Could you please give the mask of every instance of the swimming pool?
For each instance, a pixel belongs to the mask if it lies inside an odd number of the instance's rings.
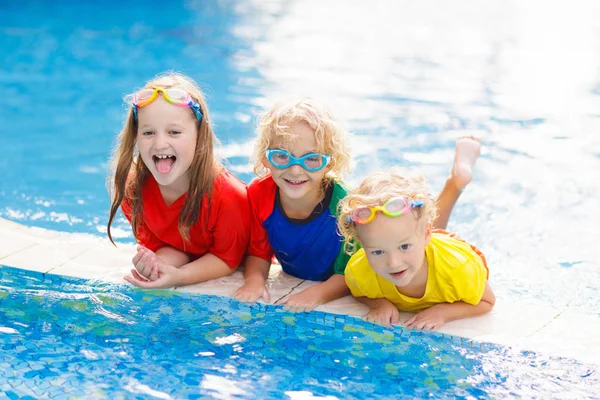
[[[253,177],[247,161],[257,114],[283,94],[309,91],[327,99],[354,133],[355,173],[348,179],[353,183],[373,169],[398,164],[421,167],[437,189],[441,187],[450,166],[455,136],[475,131],[484,135],[485,147],[477,166],[475,181],[461,197],[449,226],[484,250],[491,266],[491,282],[499,298],[600,316],[600,275],[597,233],[599,187],[596,171],[600,170],[599,116],[600,96],[597,5],[592,2],[488,2],[484,5],[463,1],[386,1],[349,4],[342,2],[179,1],[168,4],[152,1],[77,3],[62,1],[0,2],[0,46],[6,55],[1,60],[0,144],[7,156],[0,158],[0,216],[31,226],[104,236],[108,205],[104,182],[108,157],[124,113],[120,98],[163,69],[176,69],[197,79],[205,89],[222,146],[221,152],[230,169],[247,182]],[[427,344],[448,352],[455,363],[466,361],[477,393],[503,381],[498,391],[517,385],[516,394],[542,387],[541,393],[555,393],[546,385],[570,392],[578,378],[584,386],[598,375],[577,363],[487,346],[484,353],[492,359],[489,371],[475,350],[464,350],[450,339],[434,335],[420,335]],[[267,337],[244,341],[258,344],[278,337],[291,318],[310,332],[314,314],[292,316],[272,307],[251,309],[226,300],[165,293],[163,300],[177,310],[181,303],[206,302],[227,317],[229,307],[241,309],[245,318],[268,327]],[[108,391],[128,387],[126,368],[139,369],[137,362],[146,356],[136,330],[132,328],[132,363],[127,364],[100,344],[95,332],[85,336],[93,349],[123,369],[112,378],[105,364],[92,372],[111,380],[107,387],[92,379],[90,385]],[[48,323],[32,323],[31,338],[45,348],[39,332],[48,327],[57,342],[65,338],[65,357],[87,357],[76,344],[84,340],[53,325],[52,314],[63,315],[57,305],[61,288],[48,299],[49,313],[37,307],[30,312]],[[350,396],[353,392],[329,392],[306,377],[320,369],[294,371],[302,383],[285,381],[290,374],[266,364],[280,395],[288,384],[296,392],[315,387],[315,393]],[[127,308],[102,306],[121,316],[115,320],[91,310],[93,323],[140,328],[141,334],[149,332]],[[74,284],[83,294],[67,319],[83,322],[95,299],[81,282]],[[25,376],[49,390],[22,359],[33,351],[4,352]],[[381,391],[401,385],[385,371],[377,370],[384,380],[366,385],[364,376],[353,383]],[[360,326],[359,343],[373,330],[379,341],[405,338],[352,320]],[[215,355],[232,356],[234,344],[216,345],[210,333],[195,332],[210,337],[204,342]],[[181,353],[187,368],[201,375],[197,358],[212,363],[215,356],[191,356],[171,342]],[[139,292],[115,287],[116,299],[145,304]],[[248,330],[235,310],[218,337],[233,336],[232,324]],[[133,391],[174,387],[158,379],[156,387],[136,375]],[[131,241],[129,225],[121,217],[116,230],[122,241]],[[1,337],[9,343],[28,333],[17,326]],[[307,354],[323,354],[326,348],[311,349],[299,339],[295,343]],[[73,390],[81,390],[82,375],[69,375]],[[238,386],[250,393],[259,386],[245,380]],[[406,375],[423,377],[421,370],[407,366]],[[2,384],[28,384],[3,375]],[[575,372],[558,380],[555,368]],[[171,365],[167,355],[152,366]],[[151,294],[148,303],[157,304],[162,295]],[[344,346],[354,346],[353,339],[342,335]],[[209,386],[219,388],[223,375],[218,376]],[[550,20],[555,19],[565,28],[559,33]],[[452,372],[471,383],[465,371]],[[417,378],[406,385],[424,388]],[[243,366],[255,365],[251,353]],[[342,345],[321,342],[342,352]],[[383,369],[375,355],[368,361]],[[290,328],[291,338],[305,337]],[[218,368],[228,372],[224,357]],[[539,18],[541,6],[548,19]],[[270,318],[252,317],[265,312]],[[6,321],[18,321],[19,314]],[[179,320],[174,327],[187,325]]]
[[[6,267],[1,267],[0,273],[0,389],[6,398],[135,398],[262,398],[266,399],[335,398],[362,399],[401,397],[406,398],[465,398],[548,397],[593,398],[600,379],[595,367],[564,358],[545,357],[531,352],[521,352],[499,346],[471,342],[454,337],[372,325],[357,318],[323,313],[292,314],[272,305],[247,305],[224,297],[183,294],[171,291],[139,291],[123,285],[112,285]]]
[[[600,209],[594,204],[600,193],[596,171],[600,170],[600,144],[594,133],[600,130],[599,57],[594,47],[599,35],[595,2],[490,2],[474,5],[464,1],[427,1],[418,5],[404,0],[347,5],[342,1],[297,3],[233,1],[172,1],[167,9],[158,1],[111,2],[101,5],[66,2],[1,3],[0,47],[8,54],[0,62],[0,86],[5,100],[0,104],[2,149],[11,156],[0,158],[0,217],[51,229],[105,235],[108,201],[104,185],[108,157],[125,111],[120,98],[160,71],[173,68],[193,76],[206,89],[216,131],[223,144],[221,152],[230,168],[247,183],[253,176],[248,161],[257,113],[282,95],[296,92],[315,93],[329,101],[355,134],[353,145],[357,168],[349,181],[355,182],[372,169],[398,164],[422,167],[436,190],[440,189],[451,163],[455,136],[478,130],[486,142],[474,181],[461,198],[448,226],[484,250],[492,266],[491,281],[498,296],[600,316],[600,254],[596,241]],[[539,6],[566,28],[566,33],[559,35],[537,16]],[[122,240],[132,240],[129,225],[120,217],[115,230]],[[349,22],[361,19],[361,30]]]

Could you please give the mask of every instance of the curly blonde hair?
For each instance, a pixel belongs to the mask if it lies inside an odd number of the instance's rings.
[[[292,143],[295,138],[291,133],[291,129],[298,124],[305,123],[314,131],[318,153],[331,155],[330,168],[326,176],[337,178],[343,178],[349,171],[351,162],[348,140],[349,133],[335,120],[327,108],[312,98],[304,97],[304,98],[280,101],[262,116],[257,129],[257,139],[255,143],[252,161],[254,165],[254,171],[258,177],[265,175],[268,171],[263,162],[266,150],[277,140],[283,139],[283,143]]]
[[[437,209],[428,184],[423,175],[413,170],[392,169],[388,171],[383,171],[374,173],[364,179],[356,189],[350,191],[346,197],[340,201],[339,208],[338,228],[345,240],[345,249],[348,254],[352,254],[355,249],[355,243],[358,238],[355,223],[348,220],[352,210],[361,206],[381,206],[392,197],[405,196],[412,200],[423,200],[424,206],[414,208],[412,212],[418,220],[424,220],[429,224],[433,224],[437,214]]]
[[[189,228],[196,223],[200,215],[201,203],[205,193],[210,200],[213,183],[222,167],[214,154],[214,147],[218,142],[211,127],[209,111],[204,96],[198,85],[190,78],[174,72],[168,72],[157,76],[146,83],[142,89],[147,89],[179,87],[186,91],[200,106],[203,116],[201,121],[197,121],[197,139],[194,157],[190,169],[190,185],[185,202],[178,221],[179,231],[185,241],[189,241]],[[140,221],[143,217],[142,196],[142,187],[150,172],[139,156],[136,149],[138,122],[134,117],[131,105],[133,94],[125,96],[125,101],[129,107],[124,126],[119,134],[116,148],[112,157],[107,184],[111,201],[107,230],[109,239],[114,243],[111,233],[111,225],[122,202],[126,200],[131,204],[132,214],[131,223],[133,233],[137,240],[137,232]]]

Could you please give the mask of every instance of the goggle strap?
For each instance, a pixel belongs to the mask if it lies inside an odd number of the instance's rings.
[[[188,104],[189,108],[191,108],[199,122],[201,122],[203,118],[203,115],[201,111],[200,112],[200,107],[198,103],[196,103],[191,100]],[[137,104],[133,103],[132,106],[134,120],[137,121],[137,114],[138,108]]]
[[[424,201],[422,200],[411,200],[410,205],[411,208],[420,207],[424,205]]]
[[[200,109],[200,105],[191,99],[189,103],[189,105],[192,110],[196,116],[199,122],[201,122],[203,117],[203,115]]]

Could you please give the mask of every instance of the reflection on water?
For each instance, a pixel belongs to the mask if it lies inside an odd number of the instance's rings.
[[[441,188],[451,164],[455,137],[464,134],[482,134],[485,145],[472,185],[462,195],[449,227],[484,249],[492,267],[491,281],[500,297],[547,304],[598,315],[600,273],[598,248],[600,141],[597,137],[600,103],[599,2],[590,1],[522,2],[422,1],[316,1],[194,1],[174,3],[166,11],[159,1],[109,7],[87,4],[55,6],[53,19],[46,18],[45,3],[0,9],[7,16],[0,24],[0,43],[9,55],[0,65],[4,72],[0,85],[8,100],[0,105],[2,146],[11,157],[0,158],[4,178],[0,183],[0,216],[53,229],[103,234],[108,203],[103,184],[107,158],[124,111],[119,98],[159,71],[175,68],[196,78],[205,87],[225,156],[232,170],[247,182],[253,177],[247,162],[257,113],[281,96],[301,92],[326,99],[354,133],[356,170],[349,179],[353,184],[373,169],[399,164],[421,167],[437,190]],[[123,218],[118,225],[124,237],[130,237],[129,227]]]
[[[552,398],[568,393],[574,398],[591,398],[600,381],[595,366],[502,347],[396,328],[392,330],[368,324],[359,319],[322,313],[291,314],[276,306],[246,305],[218,296],[196,296],[169,291],[145,291],[0,267],[0,388],[10,399],[28,395],[36,398],[57,396],[96,398],[126,398],[136,394],[159,398],[285,398],[310,398],[314,396],[362,399],[399,397],[406,398],[484,398],[529,397]]]

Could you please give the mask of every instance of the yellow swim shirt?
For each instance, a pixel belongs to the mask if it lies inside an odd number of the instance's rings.
[[[385,298],[392,302],[401,311],[417,312],[439,303],[450,303],[461,301],[475,305],[479,303],[483,295],[488,277],[488,267],[484,256],[477,248],[467,243],[454,235],[442,230],[433,230],[429,244],[425,248],[428,267],[428,277],[425,293],[422,298],[412,298],[399,293],[395,285],[389,281],[381,277],[370,267],[363,248],[354,254],[349,261],[345,271],[345,281],[354,297],[366,297],[374,299]]]

